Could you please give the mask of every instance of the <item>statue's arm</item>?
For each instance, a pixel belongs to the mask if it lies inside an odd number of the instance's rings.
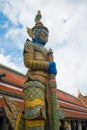
[[[24,63],[27,68],[34,69],[39,69],[40,71],[40,69],[44,70],[48,70],[49,66],[49,62],[45,61],[35,60],[34,57],[34,48],[32,44],[30,43],[31,44],[26,45],[28,44],[25,44],[24,51]]]

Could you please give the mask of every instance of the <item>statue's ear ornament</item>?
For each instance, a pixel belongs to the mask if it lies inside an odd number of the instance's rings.
[[[27,27],[27,32],[30,37],[33,38],[33,31],[31,27],[31,29]]]

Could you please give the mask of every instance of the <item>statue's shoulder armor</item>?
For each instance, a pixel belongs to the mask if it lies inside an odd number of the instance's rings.
[[[31,41],[28,39],[27,39],[25,44],[24,47],[24,53],[27,52],[34,51],[34,46],[32,42],[33,41]]]
[[[34,48],[34,50],[40,52],[44,55],[47,55],[48,52],[46,48],[38,44],[34,44],[33,42]]]
[[[24,53],[27,52],[33,51],[37,51],[41,53],[46,56],[48,52],[46,48],[38,44],[34,43],[28,39],[27,39],[25,44],[24,47]]]

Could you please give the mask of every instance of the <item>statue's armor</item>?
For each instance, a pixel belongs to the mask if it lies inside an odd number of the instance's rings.
[[[25,111],[25,116],[24,116],[26,120],[25,121],[27,127],[29,127],[38,126],[38,122],[40,122],[40,126],[44,127],[44,122],[46,119],[46,90],[48,83],[49,74],[47,73],[48,67],[47,55],[48,51],[45,48],[38,44],[35,44],[30,41],[26,41],[24,49],[24,62],[25,66],[29,68],[28,72],[27,73],[27,78],[26,82],[24,86],[24,95]],[[38,120],[34,121],[36,119]],[[27,130],[27,128],[25,129]],[[33,122],[32,121],[33,119]]]

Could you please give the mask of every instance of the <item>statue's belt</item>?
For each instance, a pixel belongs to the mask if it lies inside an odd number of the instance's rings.
[[[28,72],[27,74],[27,78],[29,78],[33,80],[39,81],[44,84],[47,85],[48,83],[49,75],[48,74],[41,71],[40,72],[38,71],[31,71],[33,72]]]

